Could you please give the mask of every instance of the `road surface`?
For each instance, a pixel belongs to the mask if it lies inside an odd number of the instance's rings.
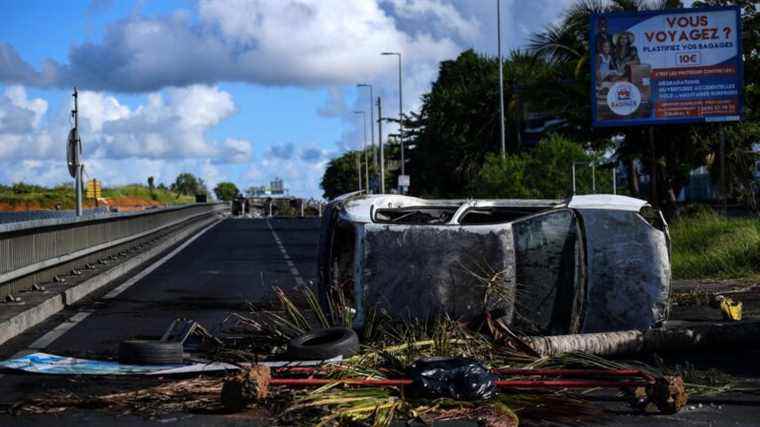
[[[230,218],[213,227],[154,270],[117,295],[115,289],[123,288],[124,283],[117,283],[0,347],[0,357],[5,358],[34,347],[50,353],[84,356],[114,355],[120,341],[135,336],[160,336],[176,317],[191,318],[212,329],[231,311],[245,311],[247,302],[259,303],[273,299],[272,286],[279,286],[287,289],[316,279],[316,262],[319,219],[236,219]],[[135,415],[117,416],[97,411],[69,410],[62,415],[10,416],[0,414],[0,425],[26,426],[41,425],[121,425],[178,423],[184,425],[269,425],[268,419],[258,416],[248,417],[185,413],[162,416],[155,420],[148,420]],[[724,402],[714,405],[693,403],[693,407],[675,416],[635,416],[623,403],[599,401],[608,411],[609,417],[597,420],[606,425],[651,425],[728,424],[751,425],[760,418],[760,408],[753,400]],[[7,404],[30,394],[57,388],[65,384],[69,389],[76,378],[5,375],[0,380],[0,404]],[[126,276],[134,277],[139,271]]]

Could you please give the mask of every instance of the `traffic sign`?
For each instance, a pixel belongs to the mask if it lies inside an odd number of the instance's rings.
[[[101,182],[95,179],[92,179],[87,182],[86,189],[86,198],[91,199],[96,199],[102,197],[102,193]]]

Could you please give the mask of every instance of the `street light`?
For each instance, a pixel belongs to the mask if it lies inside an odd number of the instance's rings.
[[[401,175],[405,175],[405,158],[404,151],[403,128],[402,118],[403,110],[402,83],[402,58],[401,53],[397,52],[382,52],[381,55],[398,56],[398,79],[399,101],[399,139],[401,151]]]
[[[360,87],[365,87],[369,88],[370,100],[369,106],[370,114],[370,119],[371,127],[370,125],[371,135],[371,143],[373,155],[373,164],[377,170],[378,166],[377,152],[375,147],[374,128],[374,105],[373,88],[371,84],[364,83],[360,83],[355,86]]]
[[[504,115],[504,102],[503,79],[503,65],[501,45],[501,17],[500,6],[501,0],[496,0],[497,4],[497,43],[499,68],[499,104],[500,126],[501,149],[502,159],[505,159],[506,155],[505,130]]]
[[[404,108],[404,97],[401,82],[401,52],[384,52],[380,55],[393,55],[398,56],[398,123],[399,143],[401,146],[401,175],[406,175],[404,156],[404,124],[403,120]]]
[[[367,130],[366,111],[354,111],[354,114],[361,114],[363,119],[363,148],[365,160],[365,185],[368,195],[370,191],[369,180],[369,165],[367,149]]]

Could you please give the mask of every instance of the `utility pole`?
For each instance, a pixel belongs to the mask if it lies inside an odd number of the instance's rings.
[[[403,115],[403,103],[402,80],[402,56],[400,52],[384,52],[380,55],[391,56],[398,56],[398,80],[399,102],[399,138],[401,161],[401,175],[405,175],[405,160],[403,127],[403,123],[402,119]]]
[[[379,170],[380,194],[385,194],[384,171],[385,173],[384,162],[384,150],[382,138],[382,117],[381,98],[379,97],[377,98],[378,120],[378,140],[380,151],[380,166]]]
[[[498,60],[499,82],[499,111],[500,131],[501,151],[502,159],[505,159],[506,155],[505,128],[504,115],[504,101],[503,78],[503,65],[501,43],[501,15],[500,6],[501,0],[497,0],[497,38]]]
[[[370,193],[369,176],[369,163],[367,149],[367,120],[365,111],[354,111],[354,114],[361,114],[363,122],[363,148],[365,164],[365,187],[368,194]]]
[[[378,162],[377,151],[375,147],[374,128],[374,107],[373,103],[374,99],[373,94],[373,88],[371,84],[361,83],[356,85],[359,87],[365,87],[369,88],[369,93],[370,97],[369,99],[370,121],[371,125],[370,128],[371,134],[371,138],[370,142],[372,147],[373,164],[377,170],[378,166]]]
[[[355,153],[356,164],[357,170],[358,186],[358,190],[361,191],[362,189],[362,179],[361,166],[360,155],[357,154],[359,153]]]
[[[83,165],[81,165],[81,142],[78,131],[78,92],[75,86],[73,94],[74,102],[74,108],[71,113],[73,118],[74,125],[68,142],[70,170],[71,173],[71,166],[74,170],[76,202],[76,217],[82,216],[82,185]]]

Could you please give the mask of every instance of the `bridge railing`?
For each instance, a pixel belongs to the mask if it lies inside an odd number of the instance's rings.
[[[230,209],[227,203],[206,203],[128,213],[109,214],[76,218],[46,219],[4,224],[0,224],[0,297],[4,298],[42,281],[49,280],[61,266],[68,269],[73,261],[82,264],[90,263],[114,250],[123,250],[124,246],[141,239],[146,239],[163,231],[167,232],[186,223],[197,221]],[[39,276],[40,272],[47,272],[44,278]]]

